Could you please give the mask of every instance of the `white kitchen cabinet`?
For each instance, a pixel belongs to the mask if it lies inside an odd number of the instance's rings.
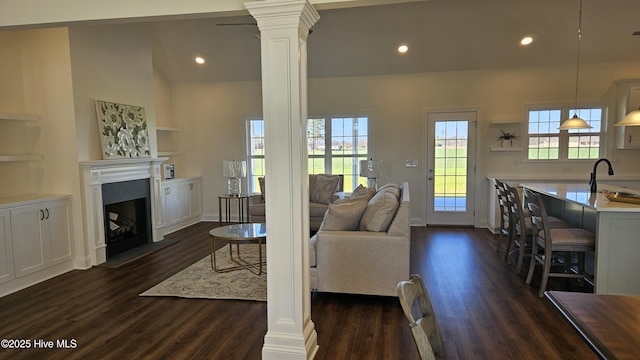
[[[20,277],[35,272],[71,259],[72,254],[71,247],[71,230],[70,203],[66,201],[51,201],[15,208],[10,210],[11,222],[11,236],[13,248],[13,257],[15,276]]]
[[[12,280],[14,277],[13,252],[11,239],[10,226],[10,218],[8,210],[0,211],[0,283],[3,283]]]
[[[640,109],[640,83],[636,80],[632,81],[626,80],[622,80],[618,82],[618,113],[614,122],[620,122],[629,112]],[[619,149],[640,149],[640,126],[621,126],[619,127],[615,127],[616,135],[616,147]]]

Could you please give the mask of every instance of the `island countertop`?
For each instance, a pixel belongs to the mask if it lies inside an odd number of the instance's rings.
[[[626,192],[640,195],[640,190],[625,188],[604,184],[598,184],[598,193],[591,193],[588,183],[581,184],[577,183],[524,183],[520,186],[558,199],[575,203],[595,210],[598,212],[635,212],[640,213],[640,205],[608,200],[602,192],[603,190],[611,192]]]

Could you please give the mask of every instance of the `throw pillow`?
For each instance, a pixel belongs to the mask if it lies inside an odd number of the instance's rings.
[[[318,175],[316,180],[311,198],[311,202],[327,204],[331,204],[335,199],[334,195],[337,191],[340,179],[339,176],[332,176]]]
[[[374,188],[370,188],[364,187],[361,183],[357,188],[353,190],[351,197],[368,196],[370,198],[374,196],[376,191]]]
[[[389,192],[393,193],[399,200],[400,194],[400,186],[396,184],[390,183],[384,185],[378,189],[378,192],[383,192],[381,191],[387,192]]]
[[[358,230],[361,217],[367,206],[368,201],[364,198],[363,198],[352,201],[344,201],[330,204],[324,216],[323,222],[321,224],[320,231],[353,231]]]
[[[262,201],[264,201],[265,197],[265,188],[266,190],[265,181],[265,177],[258,177],[258,179],[261,195]]]
[[[362,216],[359,227],[360,231],[367,231],[382,232],[387,231],[394,217],[399,205],[398,199],[393,193],[384,191],[379,191],[369,202]]]

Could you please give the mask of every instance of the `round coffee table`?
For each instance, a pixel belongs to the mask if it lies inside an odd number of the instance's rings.
[[[213,270],[220,273],[238,270],[245,269],[257,275],[264,273],[263,266],[266,262],[262,256],[262,250],[266,237],[266,224],[262,223],[243,223],[218,227],[209,231],[210,238],[211,264]],[[216,240],[221,240],[226,241],[229,245],[229,254],[230,258],[237,266],[222,268],[218,267],[216,257]],[[240,245],[245,244],[255,244],[258,243],[258,262],[249,262],[242,258],[240,251]],[[235,258],[234,255],[234,246],[235,244]]]

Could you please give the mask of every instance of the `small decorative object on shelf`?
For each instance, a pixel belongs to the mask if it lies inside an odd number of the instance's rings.
[[[501,130],[502,134],[498,137],[497,141],[501,141],[501,146],[504,147],[511,147],[513,144],[513,140],[517,139],[518,137],[515,132],[512,133]]]
[[[164,179],[166,180],[175,178],[175,175],[174,164],[164,164]]]

